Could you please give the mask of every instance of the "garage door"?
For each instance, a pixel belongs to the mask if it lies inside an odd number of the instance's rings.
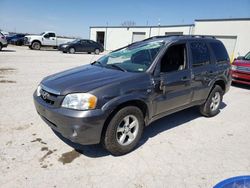
[[[236,44],[237,38],[236,36],[216,36],[217,39],[221,41],[222,41],[222,42],[224,45],[227,51],[231,61],[232,61],[234,57],[234,53]]]
[[[132,41],[133,42],[135,42],[140,41],[145,39],[145,37],[146,33],[144,32],[133,32]]]

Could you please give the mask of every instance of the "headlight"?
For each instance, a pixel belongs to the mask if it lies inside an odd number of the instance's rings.
[[[37,87],[36,94],[37,92],[37,96],[41,96],[41,92],[42,88],[40,85]]]
[[[237,66],[233,65],[231,66],[231,70],[237,70]]]
[[[63,48],[65,48],[69,45],[62,45]]]
[[[74,109],[81,110],[94,109],[96,106],[97,100],[96,96],[93,95],[88,93],[73,93],[75,94],[70,94],[66,95],[66,96],[63,101],[62,106],[62,107]]]

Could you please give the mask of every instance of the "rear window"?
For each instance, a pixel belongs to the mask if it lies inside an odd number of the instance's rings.
[[[226,50],[223,44],[219,42],[211,42],[210,45],[212,49],[216,59],[217,64],[218,63],[226,61],[229,61],[229,58]]]
[[[191,44],[190,44],[193,60],[193,67],[197,67],[205,65],[210,63],[210,57],[209,50],[205,42],[191,42]]]

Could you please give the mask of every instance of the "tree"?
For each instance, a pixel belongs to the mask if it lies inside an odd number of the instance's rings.
[[[128,20],[123,22],[120,24],[123,26],[131,27],[129,26],[135,26],[136,24],[137,23],[131,20]]]

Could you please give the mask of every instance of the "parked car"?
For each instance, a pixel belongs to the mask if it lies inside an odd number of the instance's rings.
[[[10,44],[19,45],[23,45],[24,44],[24,40],[25,34],[17,34],[10,36],[6,37],[8,43]]]
[[[204,116],[211,117],[219,113],[223,95],[228,91],[231,84],[230,61],[224,45],[218,40],[212,37],[196,36],[165,36],[149,38],[143,41],[134,43],[105,55],[98,60],[89,65],[83,66],[49,76],[43,79],[39,85],[33,96],[36,109],[41,118],[54,130],[73,142],[83,144],[96,144],[101,142],[105,148],[114,155],[121,155],[131,151],[137,144],[141,137],[144,127],[156,120],[172,113],[194,106],[199,106],[200,111]]]
[[[87,52],[89,53],[94,52],[95,54],[99,54],[99,53],[104,51],[104,49],[102,45],[94,41],[85,39],[77,39],[71,42],[67,42],[69,43],[59,45],[59,50],[65,53],[72,53],[72,54],[76,52]]]
[[[5,36],[0,32],[0,50],[1,52],[2,48],[7,47],[8,44]]]
[[[29,46],[30,49],[39,50],[40,50],[41,47],[51,47],[58,48],[59,45],[65,43],[73,41],[74,39],[63,38],[57,37],[56,36],[55,32],[49,31],[45,31],[47,32],[44,32],[39,35],[29,35],[25,36],[25,45]]]
[[[245,56],[241,56],[234,60],[232,64],[232,81],[236,83],[240,83],[250,85],[250,52],[248,52]]]

